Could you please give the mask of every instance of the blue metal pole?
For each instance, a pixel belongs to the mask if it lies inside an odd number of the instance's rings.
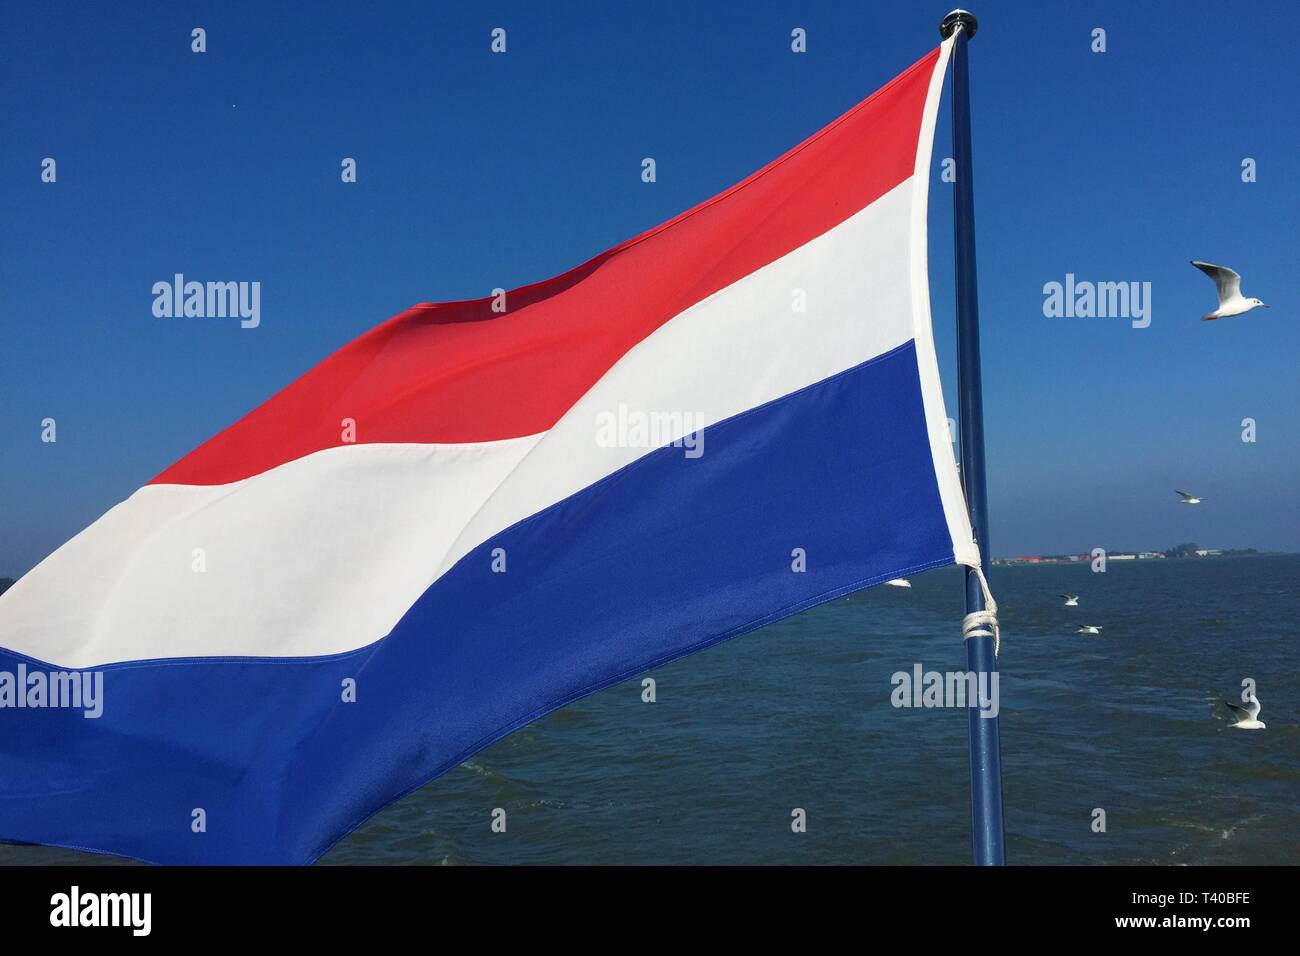
[[[939,29],[944,39],[956,32],[952,53],[952,107],[955,171],[954,213],[958,371],[962,480],[975,538],[987,568],[991,558],[988,531],[975,247],[967,46],[979,23],[968,11],[954,10],[944,18]],[[978,865],[1002,865],[1005,853],[1004,844],[998,717],[984,718],[977,706],[969,709],[973,861]],[[976,637],[966,640],[968,671],[986,675],[990,690],[997,665],[992,638]],[[984,609],[983,593],[977,575],[968,567],[965,579],[967,613]]]

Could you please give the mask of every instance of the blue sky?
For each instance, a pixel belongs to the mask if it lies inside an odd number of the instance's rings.
[[[360,332],[418,301],[476,297],[553,275],[725,188],[839,115],[934,46],[946,3],[664,3],[6,4],[0,12],[0,331],[0,576],[20,574],[166,466]],[[1300,550],[1300,388],[1295,253],[1300,194],[1294,54],[1281,3],[1060,4],[981,2],[981,31],[971,46],[976,189],[993,551],[997,555],[1176,544]],[[263,324],[253,331],[232,322],[154,318],[150,286],[179,272],[198,278],[261,281]],[[1043,317],[1043,285],[1070,272],[1084,280],[1152,282],[1152,326],[1134,330],[1126,319]],[[954,381],[950,187],[935,179],[931,215],[935,328],[951,404]],[[1216,324],[1197,321],[1214,303],[1212,284],[1187,264],[1192,257],[1231,264],[1272,308]],[[507,29],[508,54],[489,54],[489,31]],[[359,183],[339,182],[342,157],[358,159]],[[1203,494],[1202,508],[1178,506],[1175,486]],[[58,443],[40,443],[40,420],[57,419]],[[190,52],[192,27],[207,29],[208,53]],[[807,29],[808,53],[790,52],[792,28]],[[40,182],[42,158],[57,159],[58,183]],[[656,158],[658,182],[640,182],[642,157]],[[1258,442],[1240,441],[1242,418],[1258,420]],[[935,162],[950,154],[946,107]],[[1257,160],[1258,182],[1241,182],[1242,158]],[[1106,29],[1107,52],[1090,51],[1093,28]]]

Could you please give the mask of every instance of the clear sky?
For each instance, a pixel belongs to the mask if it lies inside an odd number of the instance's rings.
[[[20,574],[180,456],[365,329],[417,302],[478,297],[562,271],[727,187],[839,115],[933,47],[948,2],[397,3],[13,3],[0,7],[0,576]],[[1298,87],[1290,4],[978,2],[981,30],[971,46],[976,191],[993,552],[998,555],[1177,544],[1300,550],[1300,305],[1295,278],[1300,205]],[[243,330],[232,320],[154,318],[152,284],[174,275],[262,282],[261,327]],[[1135,330],[1128,319],[1044,317],[1043,286],[1069,273],[1086,280],[1151,282],[1152,324]],[[935,179],[930,215],[936,337],[951,404],[954,384],[950,186]],[[1187,263],[1192,257],[1233,265],[1271,309],[1210,324],[1197,319],[1214,306],[1213,285]],[[489,53],[491,28],[507,29],[507,54]],[[340,182],[342,158],[357,158],[358,183]],[[208,53],[191,53],[191,28],[206,28]],[[1175,487],[1204,495],[1200,508],[1178,505]],[[946,107],[934,157],[950,155]],[[40,442],[43,418],[57,419],[57,444]],[[807,53],[790,52],[793,28],[807,30]],[[644,156],[657,160],[657,183],[639,179]],[[57,160],[57,183],[41,183],[43,158]],[[1257,442],[1240,441],[1244,417],[1257,420]],[[1243,158],[1257,160],[1257,182],[1241,182]],[[1106,29],[1106,53],[1091,52],[1096,27]]]

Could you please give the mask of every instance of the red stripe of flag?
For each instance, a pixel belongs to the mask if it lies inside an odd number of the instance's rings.
[[[937,49],[848,113],[742,182],[686,212],[560,276],[507,293],[505,313],[492,312],[492,299],[415,306],[355,339],[237,422],[158,475],[152,483],[219,484],[245,478],[320,450],[341,445],[342,419],[354,419],[357,443],[462,443],[512,438],[546,431],[626,352],[676,314],[830,230],[913,175],[918,132]]]

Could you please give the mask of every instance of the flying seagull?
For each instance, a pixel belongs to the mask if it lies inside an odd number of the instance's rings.
[[[1262,706],[1253,693],[1248,692],[1244,699],[1247,705],[1243,706],[1224,701],[1226,705],[1238,719],[1231,726],[1235,728],[1248,730],[1265,729],[1265,723],[1257,719]]]
[[[1259,298],[1246,298],[1241,295],[1240,288],[1241,276],[1230,268],[1192,259],[1191,264],[1205,273],[1215,282],[1219,301],[1218,309],[1202,316],[1202,320],[1214,320],[1225,317],[1240,315],[1259,307],[1268,307]]]
[[[1071,607],[1079,605],[1079,595],[1060,595],[1064,600],[1064,606]]]
[[[1190,505],[1197,505],[1202,503],[1202,499],[1184,491],[1176,490],[1176,493],[1182,497],[1182,503]]]
[[[1090,626],[1087,625],[1079,627],[1076,633],[1078,634],[1099,635],[1102,629],[1102,626]]]
[[[886,582],[886,585],[903,588],[911,588],[912,586],[909,580],[902,578],[892,579]]]

